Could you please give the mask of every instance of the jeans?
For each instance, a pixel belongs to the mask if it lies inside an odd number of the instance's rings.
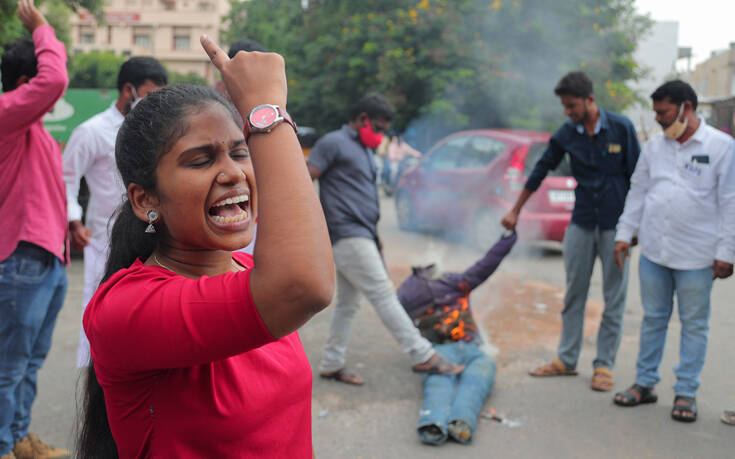
[[[478,417],[482,409],[484,402],[494,383],[496,368],[494,360],[475,344],[462,342],[435,345],[436,352],[449,361],[466,366],[465,370],[457,375],[428,374],[423,376],[423,385],[424,399],[418,423],[418,433],[423,442],[433,444],[441,444],[447,439],[449,423],[460,420],[468,424],[474,433]],[[441,435],[437,436],[422,432],[422,427],[435,426],[440,429]]]
[[[669,320],[673,310],[673,296],[676,291],[679,315],[681,323],[680,362],[674,369],[677,379],[674,389],[676,395],[694,397],[700,384],[699,375],[704,365],[708,339],[710,308],[710,294],[713,283],[711,267],[694,270],[676,270],[654,263],[641,254],[639,267],[641,295],[644,311],[644,316],[641,328],[639,353],[636,366],[636,383],[646,387],[654,387],[661,379],[658,369],[662,358]]]
[[[32,244],[20,243],[14,252],[0,264],[0,456],[9,453],[16,442],[27,435],[30,422],[31,407],[36,395],[37,372],[43,363],[50,348],[55,321],[62,306],[67,287],[66,274],[59,260],[48,252]]]
[[[413,364],[419,364],[427,361],[434,353],[432,344],[421,335],[398,300],[393,283],[389,278],[376,244],[372,239],[355,237],[339,239],[332,247],[336,270],[337,290],[330,327],[329,335],[320,367],[320,372],[332,372],[342,369],[345,364],[345,355],[353,318],[360,305],[360,294],[364,295],[374,307],[384,325],[398,342],[402,351],[409,355]]]
[[[564,308],[562,312],[562,333],[558,350],[558,356],[568,369],[575,369],[582,348],[585,311],[591,278],[595,261],[598,255],[602,263],[603,277],[603,293],[605,304],[597,339],[597,356],[593,363],[594,367],[606,367],[612,369],[621,338],[623,314],[625,308],[628,278],[628,264],[627,259],[622,270],[614,262],[615,230],[585,229],[571,222],[567,229],[563,243],[563,254],[567,280],[567,289],[564,300]]]

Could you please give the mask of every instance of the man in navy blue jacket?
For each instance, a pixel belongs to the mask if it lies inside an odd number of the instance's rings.
[[[614,261],[615,231],[618,220],[622,213],[631,178],[640,153],[640,148],[634,127],[626,117],[599,108],[595,101],[592,82],[584,72],[570,72],[561,79],[555,89],[569,119],[551,138],[547,149],[535,166],[513,208],[501,221],[507,229],[515,229],[523,205],[538,188],[549,171],[557,167],[565,155],[569,155],[573,175],[577,182],[572,220],[564,236],[563,249],[567,286],[562,315],[562,330],[557,356],[553,361],[530,372],[532,376],[577,375],[576,368],[582,345],[585,307],[595,260],[598,256],[602,263],[605,306],[597,340],[597,356],[593,363],[594,371],[590,387],[595,390],[606,391],[613,387],[612,370],[620,341],[627,286],[628,266],[627,261],[621,269]]]

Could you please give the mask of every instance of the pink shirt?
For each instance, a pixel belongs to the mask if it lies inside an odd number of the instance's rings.
[[[50,26],[44,25],[36,28],[33,33],[38,72],[36,76],[13,90],[0,94],[0,213],[4,222],[0,234],[0,262],[11,255],[21,240],[40,246],[65,262],[66,248],[67,216],[65,190],[62,173],[62,158],[59,146],[43,126],[42,118],[62,96],[68,83],[65,46],[55,38],[54,30]]]
[[[120,270],[101,285],[87,307],[83,322],[89,340],[97,378],[104,391],[109,422],[121,459],[136,458],[311,458],[311,370],[297,332],[275,341],[266,328],[254,306],[249,286],[250,270],[190,280],[158,266],[147,266],[137,259],[130,268]],[[254,260],[249,254],[235,253],[235,260],[250,269]]]

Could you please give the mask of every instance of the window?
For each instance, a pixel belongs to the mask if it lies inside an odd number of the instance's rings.
[[[507,148],[506,144],[499,140],[484,136],[473,136],[464,149],[463,153],[460,158],[457,165],[458,168],[480,168],[488,166],[495,158]]]
[[[214,9],[213,4],[207,1],[201,1],[199,4],[199,10],[202,11],[213,11]]]
[[[152,48],[152,43],[151,36],[147,34],[136,34],[134,37],[134,44],[139,47],[148,49]]]
[[[95,42],[95,38],[94,29],[88,28],[82,28],[84,29],[80,29],[80,43],[85,44],[92,44]]]
[[[152,38],[153,30],[149,27],[135,27],[133,30],[133,44],[138,47],[149,49],[152,48]]]
[[[190,31],[187,27],[186,29],[180,28],[174,28],[173,45],[173,50],[188,50],[191,48],[190,37]]]
[[[433,170],[447,170],[456,168],[458,161],[462,154],[465,144],[467,143],[468,137],[464,136],[454,137],[429,154],[429,157],[425,164],[428,169]]]

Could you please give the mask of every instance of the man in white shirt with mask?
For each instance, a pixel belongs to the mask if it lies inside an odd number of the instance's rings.
[[[115,163],[115,142],[118,130],[125,116],[147,94],[163,87],[168,83],[168,73],[160,62],[150,57],[133,57],[122,64],[118,74],[118,98],[108,109],[84,122],[73,131],[63,154],[63,174],[66,187],[70,238],[73,248],[84,252],[84,274],[83,309],[94,294],[104,272],[108,247],[108,223],[121,202],[125,191]],[[81,177],[86,179],[90,194],[85,223],[82,223],[82,209],[77,200]],[[83,330],[80,330],[80,339],[77,356],[77,367],[83,367],[89,364],[89,345]]]
[[[693,422],[698,417],[695,396],[700,383],[699,374],[704,365],[709,330],[710,294],[714,278],[728,278],[732,274],[735,255],[735,140],[710,126],[696,116],[697,96],[691,86],[679,79],[662,84],[651,96],[656,117],[664,132],[651,139],[644,147],[632,178],[623,213],[617,226],[615,256],[619,266],[628,254],[632,239],[637,234],[641,249],[639,273],[644,314],[641,330],[635,384],[625,391],[615,395],[614,402],[622,407],[657,402],[654,387],[661,379],[658,369],[663,354],[668,324],[673,308],[673,298],[676,293],[681,328],[680,361],[674,370],[677,378],[672,418],[682,422]]]

